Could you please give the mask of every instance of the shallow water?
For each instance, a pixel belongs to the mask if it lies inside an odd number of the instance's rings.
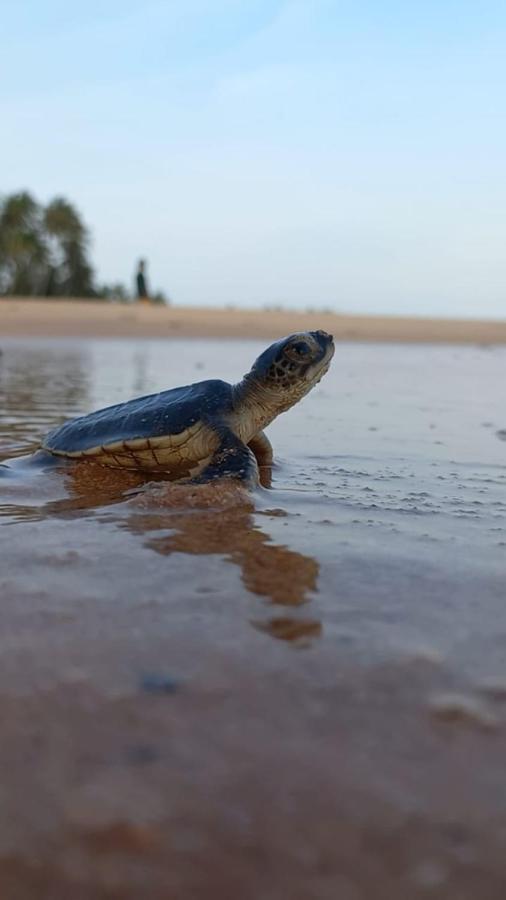
[[[506,420],[503,388],[506,358],[505,349],[340,345],[329,375],[303,402],[273,423],[269,431],[277,455],[273,489],[256,491],[254,516],[246,527],[267,549],[285,545],[293,557],[286,565],[288,578],[297,558],[316,573],[308,590],[306,611],[315,614],[324,630],[349,630],[353,651],[376,652],[395,641],[400,651],[408,639],[422,639],[446,653],[458,650],[453,630],[441,632],[443,610],[437,610],[435,628],[429,628],[427,613],[407,606],[403,595],[385,634],[380,619],[391,617],[393,597],[378,604],[378,584],[373,580],[376,623],[366,600],[361,621],[355,583],[372,566],[393,574],[399,566],[426,579],[428,566],[440,567],[454,583],[473,577],[493,596],[496,577],[501,583],[506,557],[506,448],[499,435]],[[13,341],[4,344],[0,384],[0,460],[33,450],[49,428],[69,417],[181,383],[219,376],[237,381],[263,346],[252,342]],[[0,522],[15,526],[16,541],[22,540],[23,527],[37,521],[46,542],[58,528],[58,515],[101,522],[100,541],[116,540],[128,525],[145,539],[163,529],[163,500],[148,520],[132,508],[131,492],[137,485],[147,506],[157,487],[141,485],[135,477],[100,472],[87,479],[87,465],[76,479],[74,465],[69,472],[41,472],[12,483],[6,478],[0,488]],[[464,615],[466,600],[461,594],[445,615]],[[490,640],[496,633],[496,610],[490,610]],[[207,554],[197,539],[191,553]],[[480,632],[487,629],[486,616],[480,617]],[[340,597],[336,607],[335,584],[340,584]],[[363,573],[352,573],[358,560]],[[479,662],[467,656],[468,665]]]
[[[287,872],[297,859],[302,897],[327,897],[317,859],[328,851],[318,826],[344,806],[358,831],[355,808],[406,863],[401,876],[379,850],[367,888],[359,842],[341,864],[342,896],[365,897],[378,876],[389,899],[399,896],[462,896],[491,896],[505,873],[496,862],[481,882],[483,855],[506,831],[484,832],[482,822],[504,816],[506,793],[503,769],[506,684],[506,463],[505,348],[338,345],[330,373],[307,398],[268,428],[276,459],[273,487],[248,496],[228,486],[189,490],[81,465],[40,471],[16,461],[0,480],[0,541],[4,639],[0,651],[4,707],[16,698],[16,716],[6,726],[13,750],[0,763],[14,768],[27,735],[19,731],[19,709],[33,717],[33,697],[42,698],[37,728],[46,769],[63,757],[65,774],[52,781],[51,811],[18,835],[19,846],[40,848],[40,835],[59,827],[67,851],[66,800],[73,795],[71,826],[100,836],[112,801],[117,820],[140,826],[126,799],[123,780],[162,795],[183,777],[192,784],[178,812],[203,844],[183,858],[215,856],[218,849],[206,830],[199,798],[203,790],[227,849],[247,868],[249,856],[234,842],[243,825],[268,854],[285,861],[273,883],[295,897]],[[239,380],[263,346],[253,341],[12,341],[4,341],[0,365],[0,460],[27,454],[50,427],[66,418],[139,395],[211,377]],[[427,850],[428,835],[449,819],[459,824],[473,848],[476,882],[443,837]],[[164,745],[167,718],[156,712],[158,733],[143,718],[154,697],[174,704],[178,724]],[[47,719],[80,734],[92,762],[78,764]],[[390,815],[401,830],[414,816],[422,831],[407,844],[383,830]],[[293,833],[286,846],[278,834],[293,827],[293,803],[306,822],[308,834]],[[154,763],[133,771],[125,756],[130,743]],[[258,824],[257,797],[274,798],[269,823]],[[94,740],[80,733],[90,708],[100,725]],[[33,775],[33,797],[47,797],[47,775]],[[131,716],[143,719],[142,738],[132,739]],[[155,831],[172,815],[156,806]],[[4,827],[0,846],[17,845],[10,829]],[[230,780],[230,768],[240,756],[246,766]],[[102,797],[88,811],[88,793]],[[83,715],[69,725],[75,703]],[[326,887],[334,898],[336,880]]]

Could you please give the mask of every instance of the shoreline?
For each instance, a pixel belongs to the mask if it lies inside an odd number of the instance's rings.
[[[363,342],[471,344],[487,345],[506,344],[506,321],[493,321],[384,316],[359,316],[329,312],[305,312],[301,311],[151,306],[134,303],[126,304],[88,300],[0,298],[0,339],[5,337],[174,338],[232,338],[273,339],[298,331],[322,329],[332,333],[336,341]]]

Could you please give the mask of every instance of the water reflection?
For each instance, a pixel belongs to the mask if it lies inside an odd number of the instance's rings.
[[[273,637],[287,641],[296,642],[300,645],[309,641],[313,638],[321,636],[322,630],[321,621],[309,619],[296,619],[284,616],[272,618],[266,621],[252,621],[251,624],[256,628],[261,631],[269,633]]]
[[[90,390],[89,373],[89,354],[82,343],[63,350],[59,349],[57,365],[54,358],[54,348],[50,346],[8,344],[4,350],[0,372],[0,460],[29,453],[37,447],[41,436],[53,426],[68,417],[77,415],[85,409]]]
[[[147,535],[151,532],[170,529],[170,534],[148,538],[145,545],[165,557],[175,552],[196,555],[219,555],[240,568],[242,580],[248,591],[266,598],[273,604],[294,609],[308,602],[310,593],[316,590],[319,566],[315,559],[271,542],[269,537],[256,526],[253,519],[254,505],[250,497],[239,487],[225,483],[200,487],[166,484],[141,493],[132,503],[137,507],[156,504],[170,508],[142,514],[138,512],[127,520],[127,527],[131,532]],[[278,639],[299,643],[321,635],[322,626],[318,620],[288,614],[250,621],[254,627]]]
[[[83,514],[89,514],[104,507],[122,503],[127,495],[139,488],[146,482],[142,474],[85,463],[53,458],[45,454],[37,453],[24,459],[9,459],[7,464],[0,464],[0,524],[11,524],[24,521],[41,521],[55,517],[73,517]]]
[[[135,352],[132,359],[133,381],[133,392],[135,396],[140,396],[149,393],[148,363],[147,354],[145,348],[142,349],[144,350]]]
[[[54,518],[74,519],[84,516],[96,516],[96,525],[105,530],[99,539],[102,549],[107,550],[107,529],[119,527],[141,537],[144,545],[162,556],[168,556],[175,552],[201,556],[218,555],[240,569],[242,580],[248,591],[286,609],[283,615],[256,616],[250,621],[253,627],[276,638],[299,646],[321,635],[322,627],[320,621],[299,614],[297,609],[309,601],[311,592],[316,590],[319,566],[315,559],[271,542],[270,538],[255,523],[253,516],[255,509],[251,496],[240,486],[228,481],[202,486],[176,484],[162,479],[146,483],[142,474],[98,466],[88,462],[50,465],[45,469],[15,459],[8,475],[0,481],[1,487],[0,521],[6,524],[30,521],[46,522]],[[115,508],[113,515],[100,516],[103,507]]]

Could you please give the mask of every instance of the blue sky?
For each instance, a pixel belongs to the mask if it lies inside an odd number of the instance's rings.
[[[4,0],[2,7],[2,53],[0,58],[1,192],[28,188],[42,201],[61,193],[77,204],[92,232],[92,257],[101,280],[130,282],[137,257],[148,257],[150,282],[181,304],[287,305],[361,312],[506,317],[506,61],[506,6],[505,2],[355,0],[187,0],[176,2],[26,0]]]

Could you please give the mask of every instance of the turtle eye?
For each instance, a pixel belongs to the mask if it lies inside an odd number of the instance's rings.
[[[302,358],[306,357],[311,354],[311,348],[306,342],[302,341],[298,341],[291,345],[290,349],[297,357]]]

